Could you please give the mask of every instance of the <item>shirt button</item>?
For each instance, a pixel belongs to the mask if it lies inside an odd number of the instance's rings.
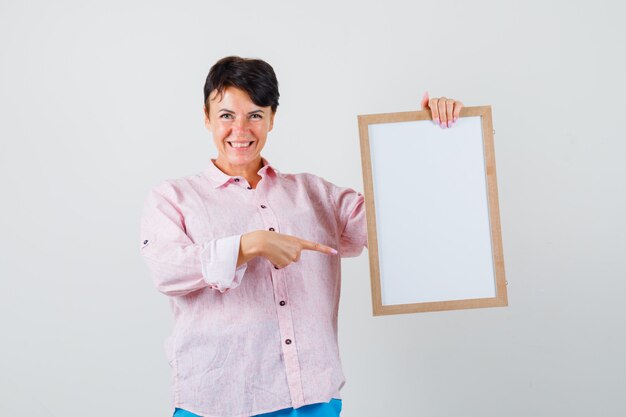
[[[235,183],[236,182],[239,182],[241,180],[238,178],[234,178]]]
[[[275,230],[272,226],[271,228],[270,226],[269,231],[275,231]]]
[[[286,304],[285,301],[281,301],[278,303],[282,306],[284,306]]]
[[[291,344],[292,340],[291,342],[291,339],[286,339],[285,342],[287,345]]]
[[[267,207],[264,205],[260,205],[261,208],[265,209]]]
[[[274,267],[275,269],[279,269],[279,266],[278,268],[275,264]]]
[[[144,240],[143,243],[144,245],[148,243],[148,240]]]
[[[250,186],[248,186],[247,189],[250,190],[253,188]]]

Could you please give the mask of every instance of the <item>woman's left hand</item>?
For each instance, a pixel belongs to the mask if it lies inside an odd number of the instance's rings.
[[[443,128],[450,128],[458,120],[463,103],[454,99],[443,97],[429,99],[428,92],[426,92],[423,97],[421,103],[422,110],[430,109],[432,114],[432,120]]]

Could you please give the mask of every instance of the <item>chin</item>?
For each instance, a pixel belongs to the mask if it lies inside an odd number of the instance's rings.
[[[243,156],[229,155],[225,155],[224,159],[228,161],[233,165],[243,165],[248,164],[254,162],[259,159],[260,159],[260,155]]]

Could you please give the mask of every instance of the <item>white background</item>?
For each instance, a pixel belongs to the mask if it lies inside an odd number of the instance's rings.
[[[139,252],[138,219],[148,189],[162,180],[197,173],[217,154],[202,119],[202,87],[210,65],[229,54],[265,58],[277,71],[282,93],[275,126],[263,154],[283,172],[312,172],[341,185],[363,190],[356,115],[417,109],[423,92],[460,99],[467,105],[492,105],[504,251],[510,307],[372,318],[367,254],[345,261],[340,318],[340,344],[347,382],[343,390],[345,417],[412,416],[623,416],[626,379],[625,285],[626,148],[623,121],[626,29],[621,1],[490,1],[412,2],[384,1],[314,2],[0,1],[0,330],[0,414],[4,416],[169,416],[169,371],[161,344],[172,328],[167,298],[155,290]]]

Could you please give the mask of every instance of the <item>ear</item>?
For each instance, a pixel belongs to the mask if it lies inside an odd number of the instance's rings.
[[[203,105],[203,110],[205,127],[209,130],[211,130],[210,120],[209,117],[208,112],[205,105],[204,107]]]
[[[274,122],[274,118],[276,113],[274,112],[272,112],[270,117],[269,124],[270,122],[268,132],[272,130]]]

